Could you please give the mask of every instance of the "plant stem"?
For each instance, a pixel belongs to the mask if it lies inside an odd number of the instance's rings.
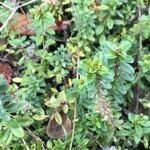
[[[71,150],[73,145],[73,143],[75,132],[76,121],[77,109],[77,104],[75,101],[74,108],[74,115],[73,124],[73,128],[72,133],[70,147],[69,145],[69,150]],[[77,56],[77,64],[76,75],[76,79],[79,79],[79,65],[80,57],[79,52],[80,52],[78,47]]]
[[[0,6],[1,5],[6,8],[10,10],[12,10],[12,7],[8,6],[8,5],[2,2],[0,2]]]
[[[26,150],[30,150],[30,149],[24,139],[22,139],[23,142],[26,148]]]
[[[74,113],[73,126],[72,132],[71,141],[69,149],[70,150],[72,149],[73,143],[75,132],[75,128],[76,122],[75,124],[76,118],[76,103],[75,101],[74,108]]]
[[[139,108],[139,104],[140,90],[140,76],[137,82],[137,85],[136,83],[134,90],[135,88],[134,93],[134,97],[136,104],[135,112],[138,113]],[[136,62],[137,60],[136,64],[137,62],[138,74],[140,74],[141,70],[140,72],[140,68],[138,64],[139,58],[141,56],[142,46],[142,31],[140,31],[139,38],[139,47],[137,59]],[[138,13],[140,19],[141,16],[141,8],[139,4],[138,9]]]
[[[44,142],[38,137],[28,128],[26,126],[26,129],[28,132],[36,141],[37,143],[39,141],[43,144]],[[42,144],[42,150],[46,150],[43,145]]]

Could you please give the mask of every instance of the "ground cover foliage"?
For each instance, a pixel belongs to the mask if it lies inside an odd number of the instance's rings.
[[[62,0],[4,0],[0,2],[0,149],[5,150],[92,150],[133,150],[150,149],[150,52],[150,2],[147,0]]]

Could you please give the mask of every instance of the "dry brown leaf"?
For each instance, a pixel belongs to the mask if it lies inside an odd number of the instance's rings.
[[[60,125],[58,124],[53,116],[51,117],[48,123],[46,131],[48,136],[51,138],[61,139],[64,138],[65,134],[65,132],[68,134],[72,132],[72,121],[70,119],[65,113],[61,112],[60,112],[62,119],[62,125]],[[64,130],[63,128],[64,126]]]
[[[20,14],[18,14],[15,16],[13,18],[10,23],[11,30],[20,33],[18,34],[29,35],[35,35],[35,31],[32,31],[32,30],[28,28],[28,25],[32,22],[28,19],[27,15],[19,13]]]
[[[19,13],[18,14],[14,16],[10,22],[10,26],[11,30],[23,35],[35,35],[36,33],[34,29],[30,29],[29,26],[31,24],[31,20],[29,19],[27,15]],[[69,20],[65,20],[67,21],[56,21],[56,25],[50,26],[48,27],[51,29],[56,30],[54,31],[59,31],[67,29],[69,25],[70,27],[71,23]]]

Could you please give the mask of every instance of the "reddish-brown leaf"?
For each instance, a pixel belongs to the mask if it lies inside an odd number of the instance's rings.
[[[4,75],[6,79],[8,84],[11,82],[12,76],[12,69],[10,65],[8,64],[4,64],[0,63],[0,74],[3,74]]]
[[[11,30],[20,33],[18,34],[27,35],[35,35],[36,33],[34,29],[30,29],[29,26],[31,23],[31,19],[29,19],[27,15],[19,13],[20,14],[15,15],[12,20],[11,19],[10,26]],[[64,21],[56,21],[56,25],[50,26],[48,27],[51,29],[56,30],[54,31],[59,31],[67,29],[71,24],[72,23],[68,20]]]
[[[27,15],[19,13],[20,14],[18,14],[15,16],[13,18],[10,23],[11,30],[20,33],[18,34],[29,35],[35,35],[35,31],[30,29],[28,28],[30,27],[28,27],[31,22],[28,18]]]

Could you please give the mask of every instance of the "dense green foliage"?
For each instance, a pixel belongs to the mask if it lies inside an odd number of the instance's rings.
[[[138,149],[150,149],[150,64],[150,52],[149,54],[150,42],[150,4],[148,0],[74,0],[56,1],[56,4],[50,0],[45,0],[41,1],[36,1],[21,8],[17,9],[16,14],[23,11],[27,14],[31,21],[29,28],[34,29],[36,34],[30,36],[21,34],[11,29],[11,24],[8,23],[6,27],[1,31],[0,38],[0,63],[10,63],[14,72],[12,82],[8,85],[5,80],[4,76],[0,74],[0,149],[6,149],[19,150],[23,149],[30,150],[41,150],[45,149],[56,150],[100,150],[98,149],[108,150],[112,148],[119,150]],[[0,5],[0,22],[4,24],[15,7],[14,3],[9,0],[4,0],[4,3]],[[49,27],[54,25],[59,20],[70,20],[71,23],[69,27],[58,31]],[[58,133],[57,138],[50,130],[51,124],[55,127],[61,128],[63,133]],[[66,128],[69,122],[71,125],[72,133]],[[20,3],[25,3],[28,1],[24,0]]]

